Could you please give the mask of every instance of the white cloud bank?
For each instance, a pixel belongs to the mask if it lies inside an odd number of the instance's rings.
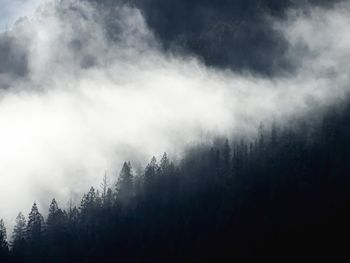
[[[272,119],[281,121],[291,115],[304,112],[316,105],[323,105],[341,98],[348,91],[349,75],[350,38],[348,32],[350,21],[350,4],[343,4],[332,10],[315,9],[306,14],[293,10],[285,21],[276,21],[275,26],[281,30],[291,44],[290,57],[298,62],[300,66],[294,76],[266,79],[208,68],[194,58],[187,58],[166,54],[161,50],[139,11],[128,7],[116,8],[115,22],[118,29],[119,41],[110,41],[100,19],[102,11],[97,11],[91,6],[74,1],[65,1],[58,7],[52,3],[42,7],[36,18],[31,20],[22,19],[8,34],[27,49],[28,55],[28,76],[16,79],[12,76],[0,75],[0,83],[5,78],[9,88],[1,91],[0,104],[0,177],[2,188],[0,192],[0,215],[10,224],[20,210],[26,213],[36,199],[43,209],[54,195],[63,204],[71,197],[86,191],[90,185],[98,185],[105,170],[117,172],[120,163],[136,154],[143,161],[164,151],[179,153],[187,145],[211,136],[244,132],[253,133],[261,120]]]

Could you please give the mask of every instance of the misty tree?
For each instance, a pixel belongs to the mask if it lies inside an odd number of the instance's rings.
[[[21,242],[25,240],[26,236],[26,221],[24,216],[22,212],[21,212],[17,215],[16,219],[16,223],[13,230],[13,244],[15,244],[17,242]]]
[[[170,170],[171,164],[168,157],[167,153],[164,153],[160,161],[159,167],[159,171],[161,175],[168,175],[168,174]]]
[[[151,193],[151,189],[154,187],[155,181],[159,168],[156,158],[153,156],[149,164],[146,166],[144,174],[144,184],[145,190],[147,193]]]
[[[8,249],[7,234],[5,225],[3,219],[1,219],[0,222],[0,259],[4,257],[8,254]]]
[[[67,217],[66,213],[58,207],[58,205],[55,199],[56,198],[54,198],[51,203],[49,209],[49,213],[47,219],[47,230],[51,232],[51,231],[55,231],[59,229],[60,228],[62,228],[66,221]]]
[[[109,185],[107,174],[107,173],[106,171],[103,177],[102,181],[100,185],[101,193],[102,202],[105,203],[107,198],[108,193]]]
[[[133,177],[132,170],[130,162],[124,162],[123,166],[119,175],[118,182],[117,180],[116,187],[116,195],[117,201],[123,204],[128,203],[133,194]]]
[[[103,201],[102,196],[99,190],[96,191],[95,207],[97,208],[101,208],[103,204]]]
[[[7,246],[7,233],[5,225],[3,219],[0,219],[0,247],[2,248]]]
[[[103,205],[104,207],[109,209],[110,208],[112,207],[113,203],[113,193],[111,188],[108,188],[106,194],[105,198],[104,199]]]
[[[94,187],[91,187],[88,193],[84,195],[81,201],[80,207],[81,215],[84,216],[88,215],[89,212],[93,211],[96,207],[96,193]]]
[[[150,181],[155,178],[156,175],[159,168],[156,158],[153,156],[150,162],[146,167],[145,170],[145,174],[144,174],[146,183],[147,182]]]
[[[17,262],[23,262],[25,258],[26,254],[26,244],[27,246],[26,239],[26,234],[27,236],[26,229],[26,220],[22,212],[21,212],[17,215],[16,220],[16,222],[13,230],[11,248],[12,255],[14,258],[16,263]]]
[[[26,232],[27,238],[33,242],[35,241],[39,241],[43,235],[44,229],[44,219],[40,212],[39,211],[36,202],[34,202],[34,203],[29,214],[28,219],[26,230]]]
[[[75,205],[74,208],[70,202],[70,206],[67,215],[68,227],[69,227],[71,231],[75,231],[79,223],[79,220],[80,214],[78,209]]]

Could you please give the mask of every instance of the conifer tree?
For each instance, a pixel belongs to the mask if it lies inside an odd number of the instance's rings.
[[[86,194],[84,194],[83,198],[82,198],[80,207],[81,215],[84,216],[91,212],[95,209],[96,203],[96,193],[94,187],[91,187],[88,193]]]
[[[15,260],[15,262],[23,262],[26,255],[26,221],[24,216],[21,212],[17,215],[16,219],[16,223],[13,230],[12,240],[11,247],[12,251],[11,251],[13,256]]]
[[[21,211],[17,216],[16,219],[16,223],[14,227],[13,234],[13,240],[14,242],[21,241],[25,240],[26,234],[26,221],[24,216]]]
[[[51,203],[49,209],[49,213],[47,219],[47,225],[48,229],[52,230],[53,228],[62,227],[65,222],[66,216],[65,212],[61,210],[58,206],[57,202],[56,202],[55,198],[54,198]]]
[[[40,212],[39,211],[36,202],[34,202],[30,213],[29,213],[27,226],[26,231],[27,237],[28,239],[33,241],[37,240],[41,238],[44,230],[44,219]]]
[[[128,203],[133,194],[133,176],[130,162],[126,163],[125,161],[124,163],[120,173],[116,186],[116,193],[117,201],[121,203]]]
[[[153,186],[154,186],[154,182],[157,174],[158,169],[159,171],[159,165],[158,167],[157,161],[155,157],[152,157],[152,158],[149,164],[146,166],[144,174],[144,178],[145,188],[146,192],[150,192]]]
[[[100,185],[101,190],[101,194],[102,202],[104,203],[106,202],[107,194],[109,188],[109,184],[107,174],[106,172],[103,177],[102,181]]]
[[[161,174],[164,175],[168,175],[170,167],[170,165],[171,165],[168,157],[166,152],[165,152],[162,157],[160,161],[159,169]]]
[[[105,196],[104,203],[104,207],[107,208],[111,208],[113,204],[113,196],[112,189],[108,188],[107,191],[106,198]]]
[[[0,222],[0,257],[7,253],[8,252],[8,248],[7,235],[6,228],[3,219],[1,219]]]

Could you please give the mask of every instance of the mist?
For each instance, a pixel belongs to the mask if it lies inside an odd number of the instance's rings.
[[[286,53],[288,59],[297,65],[296,70],[283,75],[267,78],[248,71],[240,72],[208,66],[199,58],[194,55],[165,51],[157,37],[148,26],[140,10],[130,6],[119,4],[114,11],[117,36],[112,39],[106,32],[103,20],[104,11],[86,2],[72,1],[50,2],[40,7],[33,18],[21,18],[7,31],[0,34],[0,45],[9,49],[0,52],[0,147],[0,174],[3,187],[0,193],[0,214],[8,223],[12,222],[19,211],[27,213],[33,201],[38,201],[41,210],[45,213],[50,199],[54,197],[64,206],[70,199],[77,200],[91,185],[98,186],[106,170],[112,183],[116,180],[122,162],[128,160],[142,166],[154,155],[159,156],[166,151],[172,158],[181,159],[181,154],[188,146],[210,140],[217,136],[254,135],[260,122],[272,122],[286,123],[292,116],[301,116],[315,109],[337,102],[348,93],[349,75],[350,39],[347,33],[350,22],[350,3],[340,3],[329,9],[316,7],[306,12],[300,9],[290,9],[285,17],[279,18],[266,17],[288,42]]]

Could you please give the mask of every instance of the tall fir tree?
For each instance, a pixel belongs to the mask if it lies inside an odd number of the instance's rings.
[[[24,216],[21,211],[17,216],[16,219],[16,223],[13,230],[13,242],[21,241],[25,240],[26,234],[26,221]]]
[[[61,210],[58,206],[57,202],[54,197],[51,203],[49,209],[49,213],[47,219],[47,226],[49,230],[53,230],[55,228],[62,228],[64,223],[65,223],[67,217],[65,212]]]
[[[116,194],[117,202],[120,202],[121,204],[125,204],[129,202],[131,197],[133,196],[133,177],[132,170],[130,162],[124,162],[123,166],[119,175],[119,177],[116,186]]]
[[[15,262],[23,262],[25,261],[26,253],[26,244],[27,246],[26,239],[26,220],[22,212],[21,212],[17,215],[16,219],[16,223],[13,230],[11,248],[11,253],[13,257]]]
[[[153,187],[154,187],[155,181],[159,168],[156,158],[153,156],[149,164],[146,166],[144,174],[144,190],[148,193],[150,193],[151,192]]]
[[[33,241],[38,240],[42,237],[44,230],[44,219],[40,212],[39,211],[36,202],[34,202],[30,213],[29,213],[27,226],[26,230],[28,239]]]
[[[170,166],[171,165],[168,157],[167,153],[165,152],[162,157],[160,161],[159,170],[162,176],[163,175],[167,175],[169,174]]]
[[[4,222],[2,218],[0,221],[0,259],[5,257],[8,253],[8,249],[7,234],[6,228]]]
[[[96,206],[96,193],[94,187],[91,187],[88,193],[84,195],[81,201],[80,209],[81,215],[82,216],[84,217],[90,213],[95,210]]]

